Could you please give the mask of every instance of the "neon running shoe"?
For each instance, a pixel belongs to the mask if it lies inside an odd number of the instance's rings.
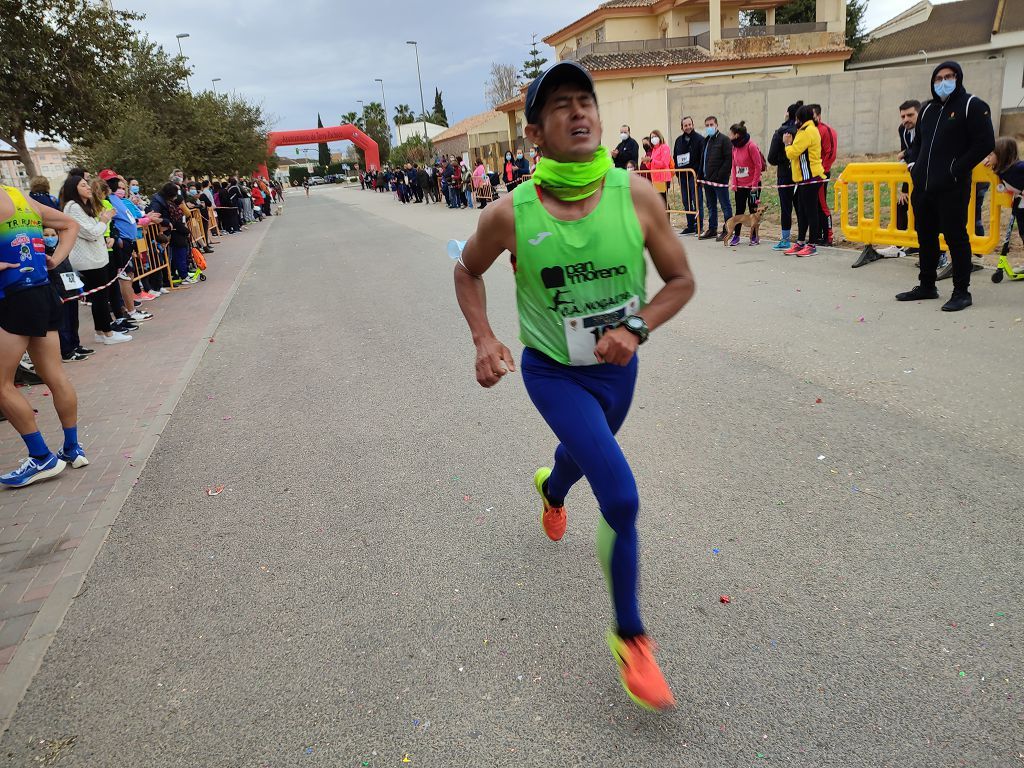
[[[797,255],[801,250],[805,248],[805,243],[798,242],[794,242],[790,247],[790,248],[785,251],[785,255]]]
[[[0,477],[0,484],[10,487],[23,487],[59,474],[64,470],[66,464],[55,455],[51,453],[47,458],[39,460],[29,456],[19,468]]]
[[[610,650],[618,663],[622,684],[627,693],[636,704],[651,710],[663,710],[673,707],[675,703],[674,698],[664,677],[653,655],[654,643],[648,636],[642,635],[627,639],[620,638],[615,632],[609,630],[606,637]]]
[[[804,257],[816,255],[817,251],[815,245],[811,243],[807,243],[801,250],[796,253],[796,256],[800,257]]]
[[[792,243],[787,239],[782,239],[777,243],[773,246],[773,250],[778,251],[786,251],[792,247]]]
[[[547,536],[553,541],[559,541],[565,533],[567,519],[564,506],[556,507],[551,505],[543,491],[543,486],[551,474],[551,468],[543,467],[536,471],[534,479],[535,488],[542,498],[543,508],[541,519],[542,526]]]

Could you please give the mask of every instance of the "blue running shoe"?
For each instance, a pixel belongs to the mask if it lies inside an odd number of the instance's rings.
[[[55,455],[51,453],[46,459],[40,460],[31,457],[27,458],[19,468],[0,477],[0,484],[10,487],[24,487],[37,481],[46,479],[57,475],[65,469],[66,463]]]
[[[89,463],[80,444],[76,444],[74,448],[69,451],[62,450],[57,453],[57,458],[74,468],[80,468],[88,465]]]
[[[785,251],[789,250],[792,244],[789,240],[783,239],[773,246],[773,250],[778,251]]]

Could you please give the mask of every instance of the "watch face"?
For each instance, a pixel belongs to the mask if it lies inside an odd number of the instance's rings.
[[[633,329],[640,330],[642,329],[644,324],[642,319],[637,317],[630,317],[625,321],[627,326]]]

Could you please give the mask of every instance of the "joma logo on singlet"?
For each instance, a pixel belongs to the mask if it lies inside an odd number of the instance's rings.
[[[625,265],[620,265],[608,268],[595,269],[593,261],[589,261],[560,267],[553,267],[542,269],[541,274],[542,281],[547,288],[561,288],[568,284],[576,285],[602,279],[606,279],[627,274],[627,269]]]

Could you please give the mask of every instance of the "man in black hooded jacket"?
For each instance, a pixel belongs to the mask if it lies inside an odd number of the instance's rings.
[[[994,149],[994,133],[989,106],[963,88],[963,70],[956,61],[947,61],[937,66],[932,75],[932,99],[922,108],[912,146],[916,161],[910,169],[914,187],[911,196],[920,251],[919,285],[911,290],[897,295],[897,301],[908,301],[937,298],[936,273],[940,253],[939,234],[944,235],[953,265],[953,295],[941,309],[945,311],[958,311],[972,305],[969,289],[972,253],[967,228],[968,207],[970,202],[972,170]]]

